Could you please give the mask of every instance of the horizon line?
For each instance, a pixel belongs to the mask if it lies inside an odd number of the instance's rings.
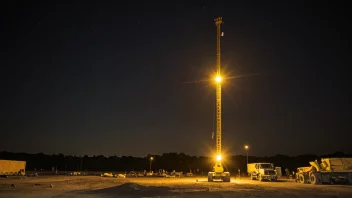
[[[21,152],[15,152],[3,150],[0,153],[4,153],[4,152],[16,154],[24,154],[35,155],[39,154],[50,155],[50,156],[55,155],[59,155],[61,154],[65,156],[82,157],[89,156],[87,157],[102,156],[107,157],[107,158],[116,156],[117,157],[126,157],[145,158],[151,156],[161,156],[164,154],[172,154],[170,153],[176,154],[180,154],[182,153],[188,156],[193,157],[208,157],[210,158],[212,156],[198,155],[189,155],[183,152],[165,152],[161,154],[148,154],[145,156],[122,155],[106,155],[106,156],[102,154],[96,155],[89,155],[85,154],[85,155],[66,154],[62,153],[58,153],[50,154],[42,152],[35,153]],[[348,155],[352,155],[352,153],[346,153],[342,151],[336,151],[331,153],[325,154],[308,154],[288,155],[279,153],[274,155],[266,155],[262,156],[248,155],[248,157],[270,157],[281,156],[290,157],[309,156],[322,156],[338,154]],[[240,156],[246,156],[246,154],[239,154],[235,155],[230,155],[231,157]]]

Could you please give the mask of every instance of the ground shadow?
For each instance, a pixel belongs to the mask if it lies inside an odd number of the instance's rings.
[[[290,183],[297,183],[293,180],[282,180],[279,179],[275,181],[265,180],[260,181],[256,180],[251,180],[249,181],[253,181],[265,183],[281,183],[285,182]]]
[[[229,191],[229,189],[214,189],[210,192],[208,187],[204,188],[191,188],[175,188],[155,186],[144,186],[133,183],[127,183],[114,187],[112,187],[103,189],[87,191],[78,193],[86,197],[127,197],[131,198],[138,197],[150,197],[148,198],[155,197],[170,197],[175,198],[179,197],[186,198],[212,198],[235,197],[252,197],[250,196],[259,197],[273,197],[275,192],[273,191],[268,191],[261,189],[238,189],[234,191]]]
[[[102,189],[94,190],[83,192],[81,193],[86,194],[103,195],[114,196],[135,197],[141,197],[166,196],[177,195],[180,193],[173,192],[171,191],[172,189],[168,187],[154,186],[144,186],[133,183],[126,183],[121,185],[113,187]]]
[[[217,192],[209,192],[209,188],[199,188],[195,191],[191,189],[185,188],[174,188],[158,186],[145,186],[139,185],[135,183],[126,183],[121,185],[113,187],[103,189],[87,191],[78,193],[80,194],[100,196],[115,197],[223,197]]]

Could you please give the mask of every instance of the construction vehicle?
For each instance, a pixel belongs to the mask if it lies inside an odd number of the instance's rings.
[[[0,160],[0,175],[3,176],[24,176],[25,174],[26,165],[26,161],[5,160]]]
[[[262,181],[264,180],[277,181],[278,177],[278,175],[273,164],[271,163],[250,163],[248,164],[247,165],[247,171],[249,175],[252,180],[257,180]]]
[[[297,182],[304,183],[308,182],[306,178],[308,178],[308,176],[307,176],[311,170],[313,168],[310,166],[306,167],[299,167],[298,166],[297,171],[294,176],[295,176],[295,181]],[[302,174],[303,178],[301,180],[300,178]],[[306,181],[303,180],[306,179]]]
[[[318,160],[312,161],[314,162],[309,162],[311,166],[307,167],[301,167],[297,168],[296,181],[302,183],[319,184],[328,183],[332,184],[337,183],[341,183],[352,184],[352,158],[322,158],[319,163]]]
[[[219,181],[230,182],[230,173],[228,172],[224,172],[224,167],[222,162],[221,143],[221,137],[222,133],[221,124],[221,83],[222,79],[220,71],[220,38],[221,34],[220,31],[220,27],[223,22],[222,21],[222,17],[217,17],[214,19],[217,30],[217,52],[216,69],[217,67],[215,81],[216,79],[216,159],[214,164],[212,167],[212,171],[208,172],[208,182]]]

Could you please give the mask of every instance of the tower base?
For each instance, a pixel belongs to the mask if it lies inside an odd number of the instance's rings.
[[[208,172],[208,182],[218,181],[229,182],[230,182],[230,173],[228,172],[224,172],[224,169],[221,163],[217,161],[214,165],[212,171]]]
[[[220,181],[225,182],[230,182],[230,173],[228,172],[208,172],[208,182]]]

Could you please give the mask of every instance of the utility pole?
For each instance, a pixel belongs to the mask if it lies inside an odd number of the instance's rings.
[[[247,158],[247,165],[248,163],[248,149],[246,150]]]
[[[244,147],[246,151],[247,164],[246,168],[248,173],[248,152],[249,146],[248,145],[244,145],[246,146]]]
[[[153,157],[150,157],[150,174],[151,172],[151,168]]]
[[[248,163],[248,152],[249,146],[247,145],[245,145],[245,147],[247,158],[247,165]]]

